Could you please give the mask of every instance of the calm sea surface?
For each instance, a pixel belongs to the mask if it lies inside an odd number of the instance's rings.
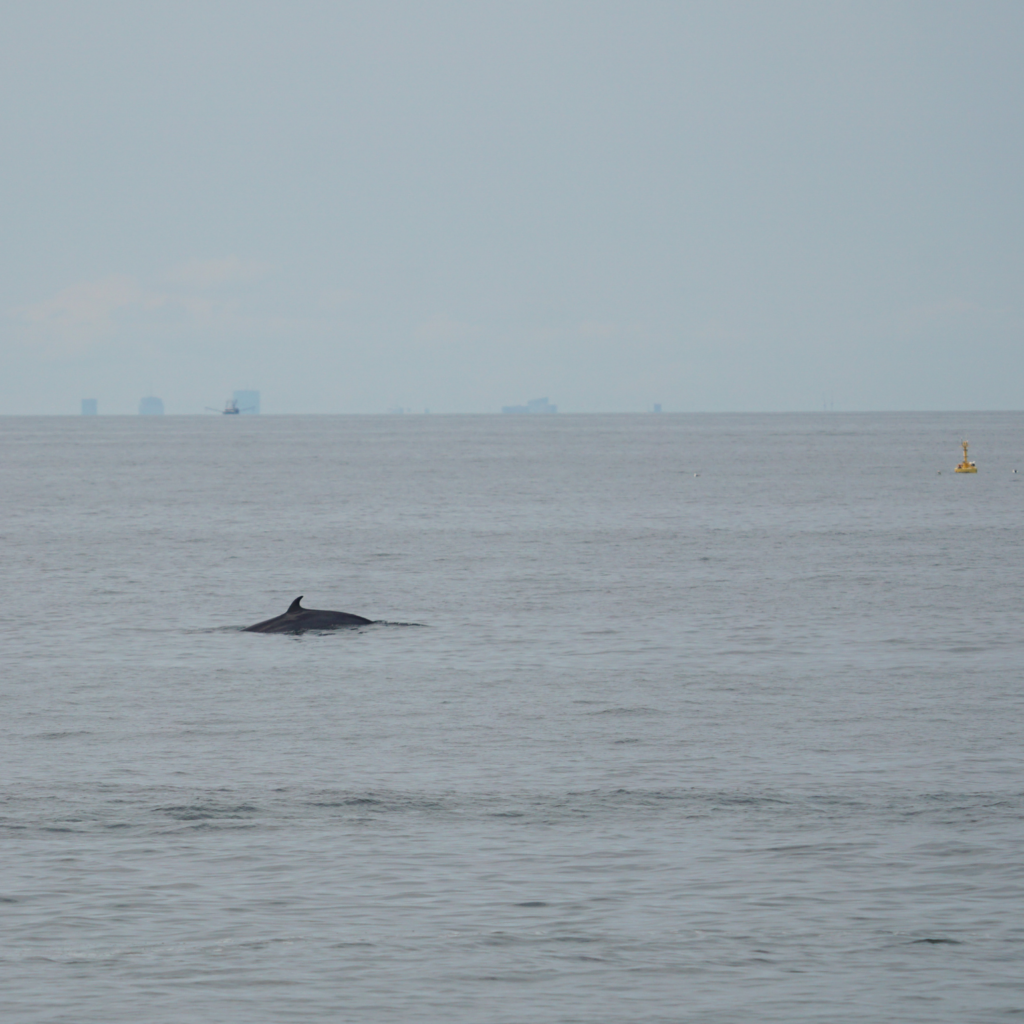
[[[1024,1019],[1024,529],[1024,413],[1003,414],[723,416],[21,418],[0,420],[0,543],[4,612],[0,628],[0,1016],[6,1022],[245,1024],[286,1021],[640,1024],[651,1022],[981,1022]],[[384,620],[366,628],[298,637],[242,633],[240,627],[280,613],[301,593],[307,604]],[[953,475],[967,435],[978,475]]]

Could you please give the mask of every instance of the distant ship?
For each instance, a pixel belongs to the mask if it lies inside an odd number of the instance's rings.
[[[963,462],[958,465],[955,469],[955,473],[977,473],[976,463],[968,460],[968,443],[965,439],[962,444],[964,455]]]
[[[220,412],[225,415],[239,415],[243,410],[238,407],[237,402],[233,399],[228,399],[223,410],[215,409],[210,407],[206,407],[207,411]],[[249,411],[248,409],[243,411]]]

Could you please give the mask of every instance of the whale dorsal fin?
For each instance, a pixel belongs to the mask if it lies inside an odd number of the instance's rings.
[[[289,607],[286,614],[296,613],[304,610],[299,606],[302,599],[301,595],[295,599]]]

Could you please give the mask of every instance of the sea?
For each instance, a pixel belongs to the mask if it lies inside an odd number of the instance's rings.
[[[698,1024],[1024,1021],[1024,412],[932,414],[8,417],[0,421],[0,1018],[7,1024],[313,1024]],[[300,594],[305,605],[365,615],[373,625],[299,636],[249,633],[243,627],[281,613]],[[977,475],[954,474],[967,438]]]

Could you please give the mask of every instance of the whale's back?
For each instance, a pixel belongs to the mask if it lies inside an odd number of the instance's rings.
[[[354,614],[329,610],[306,609],[301,607],[302,596],[295,599],[284,614],[247,627],[245,631],[271,633],[295,633],[314,630],[323,630],[372,624],[370,620]]]

